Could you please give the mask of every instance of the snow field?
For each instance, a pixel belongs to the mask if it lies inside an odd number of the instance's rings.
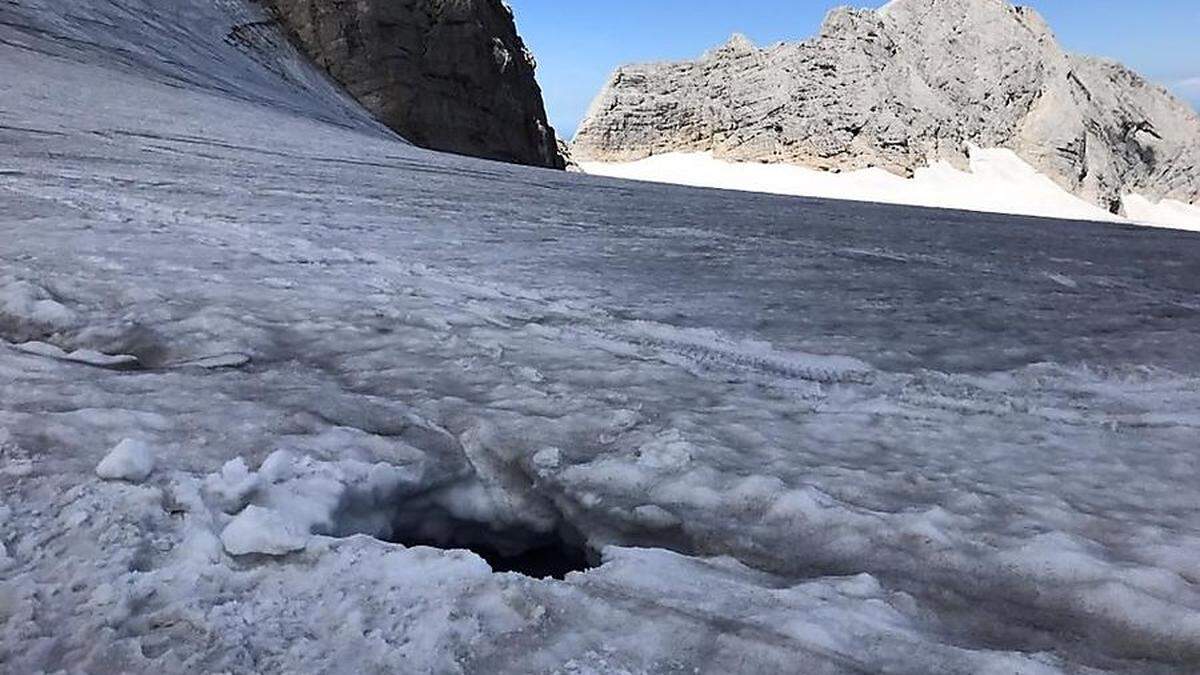
[[[1165,200],[1156,204],[1138,195],[1125,196],[1126,218],[1118,217],[1073,195],[1033,169],[1009,149],[970,147],[969,171],[962,171],[942,161],[918,170],[912,178],[905,178],[877,168],[838,173],[822,171],[794,165],[729,162],[714,158],[711,153],[667,153],[628,163],[583,162],[580,167],[589,174],[646,181],[788,195],[862,201],[1076,220],[1127,222],[1194,231],[1200,230],[1200,207]]]

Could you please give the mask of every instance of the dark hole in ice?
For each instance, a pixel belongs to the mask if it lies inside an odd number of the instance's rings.
[[[401,538],[393,542],[408,546],[425,546],[447,549],[468,549],[483,558],[495,572],[514,572],[537,579],[551,578],[562,579],[569,573],[591,569],[594,565],[586,547],[573,545],[558,537],[517,552],[505,551],[487,542],[457,543],[433,540]]]
[[[550,532],[536,532],[530,529],[510,526],[504,527],[457,518],[442,509],[427,509],[412,510],[392,523],[390,542],[408,546],[424,546],[445,549],[465,549],[480,555],[495,572],[513,572],[538,579],[548,578],[563,579],[568,573],[587,570],[597,566],[599,555],[587,545],[584,537],[572,527],[562,524]]]

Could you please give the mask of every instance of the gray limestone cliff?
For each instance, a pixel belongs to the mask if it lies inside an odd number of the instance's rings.
[[[541,91],[535,79],[535,62],[517,32],[511,9],[498,0],[264,0],[299,47],[383,123],[417,145],[433,149],[529,165],[564,168],[555,135],[547,120]]]
[[[965,167],[967,144],[1009,148],[1067,190],[1118,213],[1123,193],[1200,203],[1200,117],[1191,107],[1117,63],[1065,53],[1042,18],[1030,9],[1014,7],[1003,0],[895,0],[879,10],[836,9],[829,14],[818,37],[799,43],[758,48],[740,35],[696,61],[623,67],[616,72],[594,103],[573,144],[572,153],[578,161],[628,161],[666,152],[711,151],[717,157],[737,161],[789,162],[835,171],[881,167],[905,176],[938,159]]]

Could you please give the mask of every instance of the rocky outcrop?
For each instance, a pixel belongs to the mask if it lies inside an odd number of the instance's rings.
[[[542,96],[534,76],[535,62],[516,30],[512,11],[500,0],[265,0],[297,44],[378,119],[418,146],[528,165],[563,168],[553,128],[548,124]]]
[[[836,9],[828,16],[818,36],[806,42],[758,48],[740,35],[696,61],[624,67],[617,71],[594,103],[571,148],[578,161],[630,161],[661,153],[711,151],[718,157],[738,161],[790,162],[835,171],[880,167],[904,175],[939,159],[966,168],[966,144],[1009,148],[1065,188],[1116,213],[1125,193],[1200,203],[1200,118],[1193,109],[1119,64],[1065,53],[1040,15],[1000,0],[895,0],[879,10]]]
[[[574,160],[569,143],[562,139],[558,139],[558,154],[562,161],[565,169],[570,172],[582,173],[582,170],[578,163]]]

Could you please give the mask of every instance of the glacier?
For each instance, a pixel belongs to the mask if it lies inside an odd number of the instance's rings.
[[[238,0],[7,0],[0,9],[0,668],[7,672],[820,673],[1169,673],[1200,667],[1200,341],[1200,236],[1181,231],[655,185],[494,163],[419,150],[379,126],[296,54],[256,5]]]

